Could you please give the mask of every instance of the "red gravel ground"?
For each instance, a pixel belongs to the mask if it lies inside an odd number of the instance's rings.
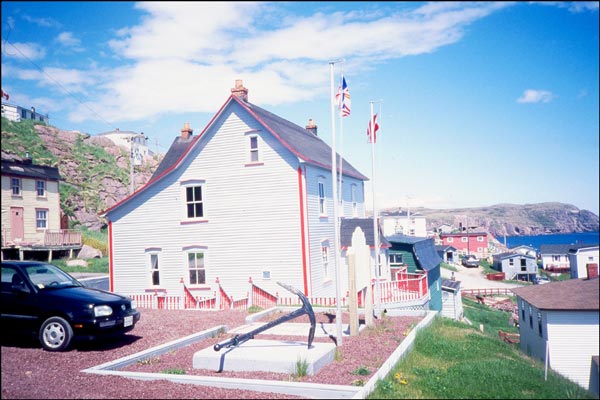
[[[220,325],[225,325],[231,329],[245,324],[246,312],[236,311],[201,312],[140,309],[142,316],[134,330],[120,339],[100,342],[76,342],[68,352],[56,353],[44,351],[34,339],[10,337],[3,333],[1,350],[2,398],[183,398],[262,399],[291,398],[286,395],[240,390],[233,390],[160,381],[146,381],[84,373],[79,371]],[[130,365],[125,371],[162,372],[166,370],[185,370],[186,375],[196,375],[296,381],[346,385],[357,384],[359,380],[366,382],[399,345],[411,327],[417,324],[421,318],[413,317],[385,317],[375,321],[374,327],[366,328],[356,337],[344,337],[343,345],[339,347],[336,360],[313,376],[297,377],[286,374],[249,372],[218,372],[192,369],[192,357],[195,352],[227,339],[232,335],[224,334],[217,338],[210,338],[162,355],[150,360]],[[306,341],[307,337],[261,334],[256,338],[284,340]],[[335,315],[315,311],[318,323],[335,323]],[[361,367],[369,371],[370,375],[359,375],[352,373]],[[303,316],[288,322],[308,322],[307,316]],[[348,316],[345,312],[341,320],[346,325]],[[315,338],[315,342],[332,340],[328,338]],[[263,320],[273,319],[284,314],[276,314]]]

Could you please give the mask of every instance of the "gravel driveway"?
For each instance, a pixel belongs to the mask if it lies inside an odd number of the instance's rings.
[[[79,372],[85,369],[142,351],[155,346],[220,325],[225,325],[231,329],[245,324],[246,313],[241,311],[228,311],[206,312],[182,310],[159,310],[141,309],[141,319],[133,331],[116,341],[75,343],[71,350],[63,353],[53,353],[42,350],[38,342],[32,339],[11,336],[2,330],[1,365],[2,398],[79,398],[236,398],[290,398],[290,396],[244,390],[237,390],[173,383],[164,380],[152,381],[135,380],[114,376],[103,376]],[[347,385],[360,378],[366,382],[398,346],[409,331],[422,318],[412,317],[386,317],[376,320],[375,327],[364,329],[359,336],[344,339],[343,345],[338,347],[339,357],[312,377],[299,378],[300,381]],[[174,367],[186,369],[186,373],[199,373],[192,370],[191,350],[184,348],[163,358],[161,362],[149,367],[138,364],[138,368],[160,371]],[[335,315],[315,310],[317,322],[335,322]],[[265,379],[256,373],[234,373],[238,378]],[[371,373],[366,376],[352,374],[359,367],[367,368]],[[269,379],[290,380],[290,375],[280,374]],[[343,314],[343,323],[347,324],[347,313]],[[286,340],[290,338],[280,337],[276,339]],[[207,342],[210,346],[215,339]],[[300,317],[297,322],[304,322]]]

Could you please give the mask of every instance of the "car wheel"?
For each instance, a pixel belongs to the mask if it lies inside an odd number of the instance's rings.
[[[39,332],[39,340],[43,348],[48,351],[63,351],[67,349],[70,344],[73,337],[73,331],[69,323],[64,319],[60,317],[50,317],[42,325]]]

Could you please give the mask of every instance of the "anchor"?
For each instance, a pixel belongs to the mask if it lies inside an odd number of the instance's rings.
[[[277,284],[298,296],[302,304],[302,307],[292,312],[244,334],[239,334],[228,340],[214,345],[214,350],[218,351],[226,346],[227,348],[237,346],[251,339],[256,335],[277,325],[306,314],[309,318],[311,325],[308,337],[308,349],[310,349],[314,338],[316,327],[316,319],[311,304],[304,294],[297,289],[281,282],[277,282]]]

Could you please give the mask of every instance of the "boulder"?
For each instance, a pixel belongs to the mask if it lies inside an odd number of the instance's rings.
[[[87,245],[83,245],[77,257],[79,259],[101,258],[103,253],[99,250]]]

